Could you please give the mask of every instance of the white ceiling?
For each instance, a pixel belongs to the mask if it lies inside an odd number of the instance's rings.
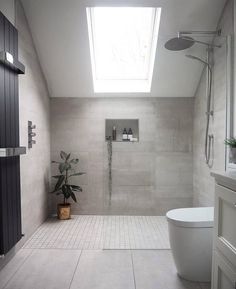
[[[130,96],[163,97],[193,97],[198,84],[202,69],[202,65],[196,61],[192,61],[184,56],[186,53],[204,57],[205,51],[202,46],[196,44],[191,48],[187,50],[178,52],[172,52],[165,49],[164,44],[168,39],[176,36],[178,31],[183,30],[214,30],[226,0],[124,0],[42,0],[38,1],[32,0],[22,0],[34,40],[40,61],[48,84],[50,95],[53,97],[85,97],[108,96]],[[162,7],[162,11],[157,49],[154,70],[151,93],[141,94],[94,94],[93,89],[87,26],[86,17],[86,7],[91,6],[113,6],[118,4],[121,6],[147,6]]]

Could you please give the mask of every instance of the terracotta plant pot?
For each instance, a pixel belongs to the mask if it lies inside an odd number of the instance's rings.
[[[58,204],[57,209],[57,213],[58,219],[63,220],[67,220],[71,218],[71,206],[68,202],[68,204]]]
[[[230,147],[229,154],[230,162],[232,163],[236,163],[236,148],[234,147]]]

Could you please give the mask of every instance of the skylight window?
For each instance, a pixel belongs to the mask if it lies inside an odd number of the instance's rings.
[[[94,92],[98,93],[105,92],[117,93],[130,92],[150,92],[156,49],[160,18],[161,8],[139,7],[92,7],[87,9],[87,15],[91,58],[94,88]]]

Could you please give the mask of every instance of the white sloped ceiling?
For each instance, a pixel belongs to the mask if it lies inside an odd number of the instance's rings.
[[[85,97],[108,96],[134,96],[157,97],[193,97],[198,84],[202,69],[202,65],[185,57],[185,54],[193,54],[201,57],[205,57],[205,48],[197,44],[188,50],[177,52],[172,52],[165,49],[164,44],[168,39],[176,36],[178,31],[183,30],[214,30],[226,0],[141,0],[115,0],[106,1],[98,0],[42,0],[38,1],[32,0],[22,0],[43,71],[47,81],[51,97]],[[147,6],[162,7],[162,12],[160,26],[151,93],[140,94],[94,94],[93,89],[92,76],[86,15],[86,7],[93,6],[113,6],[111,5],[128,6]]]

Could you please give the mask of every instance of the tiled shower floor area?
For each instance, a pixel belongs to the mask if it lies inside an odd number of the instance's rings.
[[[71,220],[65,221],[59,221],[55,218],[48,219],[35,233],[24,246],[0,272],[0,289],[117,289],[210,289],[210,283],[191,282],[181,279],[177,274],[172,255],[169,249],[168,229],[165,217],[155,216],[87,216],[73,216]]]
[[[59,221],[55,218],[50,218],[42,225],[37,230],[24,246],[25,249],[81,249],[79,250],[87,249],[89,250],[104,249],[170,249],[168,234],[168,230],[166,218],[163,216],[111,216],[89,215],[75,215],[69,220],[63,221]]]

